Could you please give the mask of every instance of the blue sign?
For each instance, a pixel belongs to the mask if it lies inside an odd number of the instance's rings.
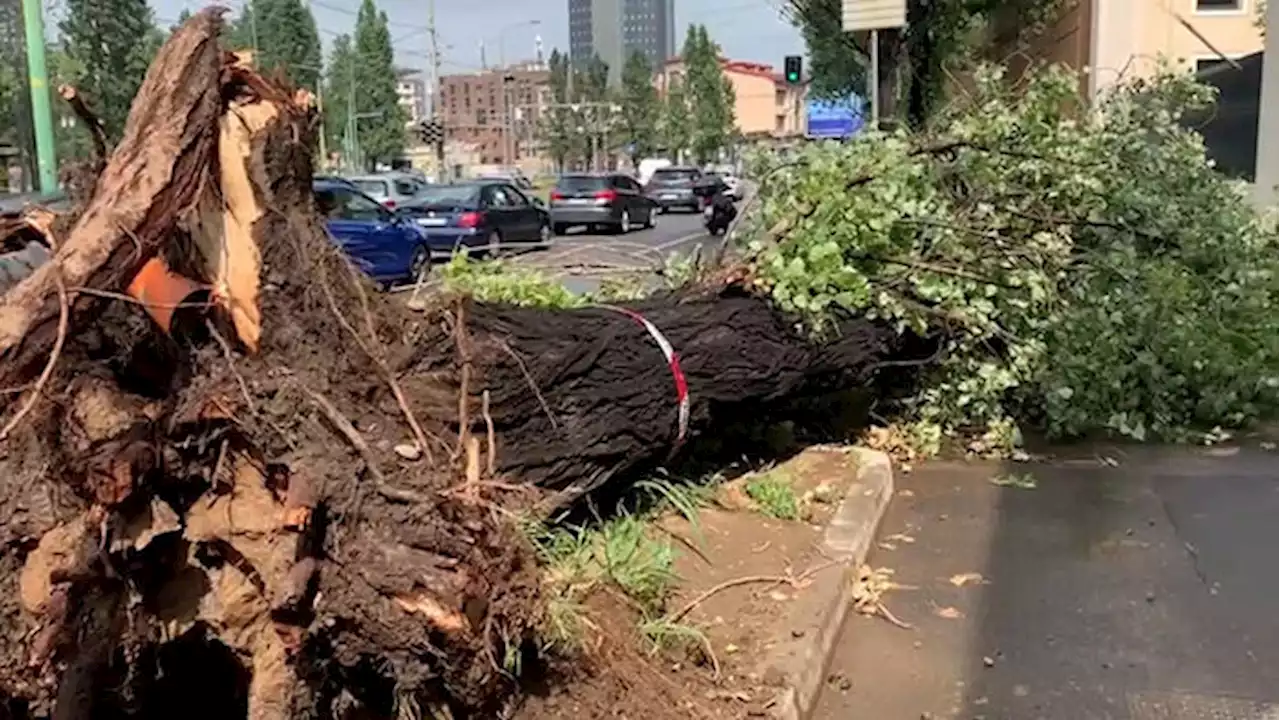
[[[806,102],[807,136],[814,139],[845,139],[851,137],[861,130],[864,124],[861,99],[855,96],[846,100],[838,101],[811,99]]]

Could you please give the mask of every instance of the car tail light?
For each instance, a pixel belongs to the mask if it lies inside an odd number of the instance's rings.
[[[483,217],[482,213],[471,211],[460,213],[457,219],[456,223],[458,227],[462,228],[471,229],[479,227],[483,221]]]
[[[564,198],[563,194],[558,191],[552,191],[549,196],[549,199],[554,201],[556,200],[560,200]]]
[[[598,201],[611,202],[617,200],[618,194],[615,190],[609,189],[605,190],[599,191],[594,194],[594,198]]]
[[[397,203],[392,199],[386,199],[383,204],[388,209],[395,209]]]

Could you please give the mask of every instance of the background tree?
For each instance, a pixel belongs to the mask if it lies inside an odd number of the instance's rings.
[[[191,18],[192,14],[190,10],[184,7],[180,12],[173,25],[169,26],[168,33],[171,34],[177,30]]]
[[[376,116],[358,119],[358,134],[361,150],[366,157],[366,163],[371,166],[379,162],[389,162],[403,153],[408,116],[398,101],[393,51],[386,13],[379,11],[373,0],[363,0],[357,18],[354,49],[355,57],[356,109],[358,114],[375,113]]]
[[[256,21],[252,2],[247,2],[242,5],[240,13],[229,25],[222,37],[224,47],[233,50],[253,49],[257,46],[256,40]]]
[[[55,124],[54,128],[56,153],[60,162],[83,160],[89,159],[93,151],[92,138],[68,104],[55,94],[52,98]],[[50,77],[50,87],[55,88],[63,84],[74,84],[76,78],[82,75],[83,69],[79,62],[68,53],[62,45],[50,47],[47,56],[47,64]],[[89,99],[91,109],[98,112],[93,100]]]
[[[322,57],[321,45],[315,20],[310,10],[299,0],[253,0],[252,8],[256,15],[259,51],[258,66],[267,72],[279,72],[297,85],[314,91],[319,80]]]
[[[689,149],[693,120],[683,78],[676,73],[670,77],[667,84],[661,127],[662,141],[673,162],[679,162],[681,157]]]
[[[60,27],[66,50],[77,73],[71,83],[84,94],[102,119],[109,141],[119,140],[133,98],[164,35],[155,25],[152,11],[145,0],[66,0],[67,14]]]
[[[549,85],[553,105],[546,109],[541,118],[540,131],[550,154],[558,170],[564,171],[577,156],[580,145],[576,137],[577,120],[568,105],[571,101],[569,84],[570,72],[570,58],[555,48],[548,57]]]
[[[661,107],[653,79],[652,69],[645,55],[635,51],[628,59],[621,73],[620,128],[621,139],[629,145],[632,166],[638,166],[640,159],[653,153],[656,148]]]
[[[350,35],[343,34],[334,39],[327,68],[327,78],[324,91],[325,130],[327,135],[328,147],[335,150],[344,147],[343,140],[347,127],[353,86],[355,57]]]
[[[687,75],[687,95],[693,121],[690,138],[690,148],[699,162],[704,163],[714,160],[729,143],[734,129],[734,91],[721,66],[719,47],[712,42],[704,25],[691,25],[688,30],[683,51],[684,64]]]
[[[882,118],[900,117],[915,127],[923,127],[941,100],[949,63],[974,59],[998,59],[1026,46],[1059,17],[1064,7],[1078,0],[907,0],[907,25],[904,29],[881,32],[878,45],[880,102]],[[854,93],[866,98],[869,57],[864,40],[841,29],[841,0],[787,0],[786,11],[805,39],[809,57],[810,93],[820,98],[845,99]]]

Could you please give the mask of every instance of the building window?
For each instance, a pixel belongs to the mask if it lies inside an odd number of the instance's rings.
[[[1239,12],[1243,11],[1246,0],[1195,0],[1195,10],[1200,13],[1209,12]]]

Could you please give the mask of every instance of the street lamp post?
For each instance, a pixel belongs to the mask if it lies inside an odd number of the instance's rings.
[[[513,125],[512,108],[510,94],[514,76],[505,73],[502,79],[503,118],[502,133],[502,152],[504,168],[511,165]],[[507,68],[505,58],[505,37],[509,32],[523,28],[539,26],[542,22],[537,19],[515,23],[505,26],[498,31],[497,36],[499,55],[499,66],[502,72],[506,73]]]

